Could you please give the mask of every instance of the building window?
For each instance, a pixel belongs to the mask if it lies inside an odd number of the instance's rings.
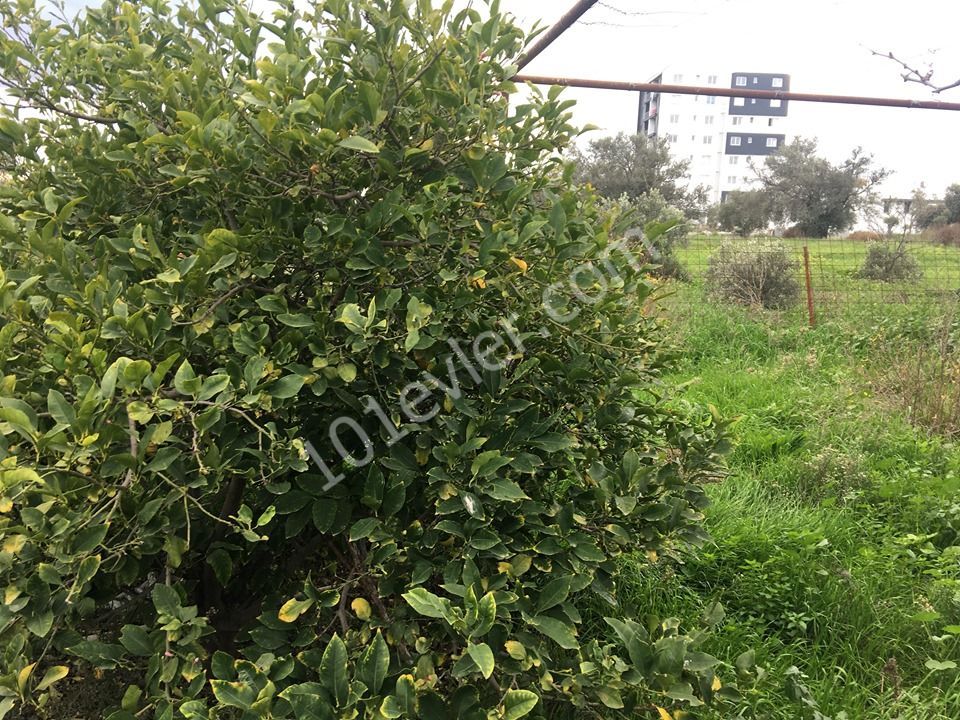
[[[729,159],[729,164],[732,165],[737,165],[739,162],[739,157],[737,156],[730,156]]]
[[[678,141],[678,136],[674,134],[669,134],[666,136],[668,141],[669,142],[673,143]]]
[[[758,84],[759,78],[755,76],[754,78],[753,76],[753,84]]]
[[[766,141],[766,146],[772,148],[774,148],[778,146],[778,139],[776,138],[767,138]]]
[[[748,137],[747,140],[747,144],[752,144],[753,137]]]
[[[771,127],[774,125],[774,120],[775,119],[771,118],[769,119],[768,120],[768,126]]]
[[[784,87],[784,79],[781,77],[776,77],[772,79],[772,87],[776,88],[780,88]]]
[[[703,141],[704,144],[712,144],[713,140],[713,136],[704,136]]]
[[[670,122],[673,123],[678,123],[680,120],[680,115],[678,114],[674,114],[670,115]]]
[[[745,105],[745,101],[744,98],[734,98],[733,102],[734,106],[741,107]]]
[[[714,124],[714,116],[705,116],[705,124],[710,125]]]
[[[697,115],[693,115],[692,117],[692,121],[695,122],[696,122],[698,117]]]
[[[742,117],[736,117],[732,118],[732,124],[736,126],[737,125],[741,125],[742,123]]]
[[[717,84],[718,79],[718,75],[709,75],[707,80],[708,84],[713,85]]]
[[[738,136],[732,136],[730,139],[730,145],[733,146],[737,147],[742,145],[742,138]]]
[[[770,107],[773,108],[778,108],[782,107],[782,101],[777,99],[775,99],[770,101]]]
[[[737,183],[737,177],[735,176],[728,176],[728,180],[727,178],[729,184],[733,184]]]
[[[747,78],[744,76],[737,76],[735,79],[735,85],[738,86],[743,87],[747,85]]]
[[[673,81],[676,83],[681,83],[683,80],[683,75],[681,74],[675,74],[673,77]]]
[[[711,105],[716,103],[716,97],[714,96],[711,96],[707,97],[707,104],[711,104]]]
[[[754,105],[756,104],[757,100],[756,98],[751,98],[751,104]]]

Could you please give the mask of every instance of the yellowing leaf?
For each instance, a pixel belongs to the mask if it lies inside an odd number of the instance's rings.
[[[47,670],[39,684],[36,686],[35,691],[38,692],[43,691],[55,683],[64,678],[69,674],[69,668],[66,666],[52,666]]]
[[[357,597],[351,603],[351,608],[356,616],[361,620],[367,621],[372,615],[370,603],[366,599]]]
[[[17,685],[22,696],[25,692],[26,688],[30,676],[36,664],[37,663],[32,663],[20,670],[17,676]]]
[[[526,273],[527,269],[528,269],[528,265],[523,259],[515,257],[510,257],[510,261],[520,269],[522,273]]]
[[[648,559],[651,563],[656,563],[658,560],[658,553],[654,550],[647,550],[646,555]]]
[[[11,511],[13,506],[13,501],[9,498],[5,497],[0,499],[0,513],[6,513]]]
[[[525,647],[519,641],[510,640],[505,643],[505,648],[509,656],[514,659],[521,660],[526,657]]]
[[[655,706],[659,716],[661,720],[674,720],[668,711],[661,707]]]
[[[26,542],[26,536],[21,534],[13,535],[5,539],[2,547],[3,551],[15,555],[21,551]]]
[[[291,623],[295,621],[312,606],[314,600],[299,600],[292,598],[285,603],[280,609],[278,613],[278,619],[286,623]]]
[[[722,684],[719,678],[715,676],[711,685],[711,689],[715,692],[722,688]]]

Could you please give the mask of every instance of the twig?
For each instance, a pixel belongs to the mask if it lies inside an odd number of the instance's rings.
[[[934,93],[938,94],[954,88],[960,87],[960,79],[945,85],[939,85],[933,82],[934,69],[931,66],[926,72],[922,72],[896,56],[892,51],[882,52],[871,50],[871,55],[891,60],[900,66],[905,71],[901,76],[905,83],[916,83],[932,89]]]

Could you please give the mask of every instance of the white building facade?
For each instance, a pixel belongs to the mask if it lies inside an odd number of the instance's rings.
[[[690,184],[705,186],[711,203],[721,203],[728,192],[756,189],[758,182],[752,165],[757,166],[791,139],[788,101],[646,92],[641,94],[637,131],[648,136],[668,140],[674,157],[689,161]],[[789,91],[791,77],[785,73],[727,72],[705,73],[668,69],[649,81],[661,84]]]

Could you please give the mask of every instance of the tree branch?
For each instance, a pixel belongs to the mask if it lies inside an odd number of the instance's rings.
[[[886,52],[879,52],[871,49],[871,55],[890,60],[899,65],[904,71],[901,76],[905,83],[916,83],[932,89],[934,93],[938,94],[955,88],[960,87],[960,79],[945,85],[939,85],[933,81],[934,70],[932,66],[928,68],[926,72],[922,72],[896,56],[892,51]]]

